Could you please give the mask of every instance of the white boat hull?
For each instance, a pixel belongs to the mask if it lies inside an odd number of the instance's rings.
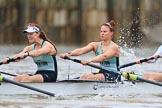
[[[115,95],[125,95],[142,94],[162,94],[162,87],[155,85],[140,82],[136,82],[136,84],[132,84],[131,82],[118,83],[110,82],[102,82],[86,81],[76,80],[72,80],[70,81],[65,81],[54,83],[21,83],[25,85],[26,85],[39,89],[53,93],[56,95],[83,95],[96,94]],[[15,85],[8,83],[2,83],[0,87],[0,94],[7,95],[13,95],[30,94],[43,94],[36,91],[25,88]]]

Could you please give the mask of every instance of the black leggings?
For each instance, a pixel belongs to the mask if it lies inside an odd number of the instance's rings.
[[[36,75],[37,74],[41,74],[44,80],[44,82],[56,82],[57,78],[57,72],[48,70],[40,70],[42,71],[38,71],[34,74]]]

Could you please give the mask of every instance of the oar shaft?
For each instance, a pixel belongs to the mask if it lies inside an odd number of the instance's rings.
[[[4,74],[12,76],[17,76],[17,75],[4,72],[0,71],[1,74]]]
[[[149,80],[139,77],[137,77],[137,81],[138,80],[152,84],[160,86],[162,86],[162,83],[160,83],[153,81]]]
[[[136,62],[131,62],[133,63],[130,63],[119,66],[119,69],[123,68],[137,64]]]
[[[134,74],[129,73],[127,72],[123,72],[122,75],[123,77],[129,80],[133,80],[133,81],[137,80],[145,82],[150,84],[159,85],[157,86],[162,86],[162,83],[160,83],[153,81],[142,78]]]
[[[25,88],[39,92],[50,96],[55,96],[55,94],[50,92],[39,89],[32,87],[21,83],[15,82],[17,81],[10,80],[6,78],[2,77],[2,79],[1,77],[2,81],[14,84],[15,85],[17,85]]]
[[[111,74],[121,75],[120,74],[120,73],[114,71],[110,71],[106,69],[102,68],[99,66],[92,64],[88,63],[87,65],[98,69],[102,70]]]
[[[94,64],[89,63],[86,65],[93,67],[104,71],[112,74],[120,75],[120,73],[112,71],[106,70],[108,69],[101,68],[101,67]],[[75,61],[73,62],[81,63],[81,60],[75,59],[69,57],[65,57],[65,59]]]
[[[137,62],[133,62],[119,66],[119,69],[123,68],[137,64]],[[140,63],[146,62],[150,60],[153,60],[154,58],[155,57],[151,57],[147,59],[145,58],[146,59],[142,59],[141,58]]]

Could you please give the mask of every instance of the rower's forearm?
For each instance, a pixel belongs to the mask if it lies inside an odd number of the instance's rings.
[[[95,63],[101,62],[105,60],[105,58],[101,56],[97,56],[95,57],[90,59],[91,62],[97,62]]]
[[[70,56],[76,56],[84,54],[82,53],[84,52],[80,49],[76,49],[74,50],[69,52]]]

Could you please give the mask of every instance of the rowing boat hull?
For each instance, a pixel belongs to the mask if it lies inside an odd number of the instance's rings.
[[[54,83],[23,83],[23,84],[34,87],[38,89],[39,89],[54,93],[56,95],[88,95],[95,94],[114,95],[125,95],[142,94],[161,94],[162,92],[162,87],[145,83],[141,82],[137,82],[134,84],[131,83],[133,82],[124,81],[124,83],[107,82],[99,81],[92,81],[74,80],[66,80],[62,81]],[[43,94],[32,90],[8,83],[2,83],[0,87],[0,94],[7,95],[14,95],[31,94]]]

